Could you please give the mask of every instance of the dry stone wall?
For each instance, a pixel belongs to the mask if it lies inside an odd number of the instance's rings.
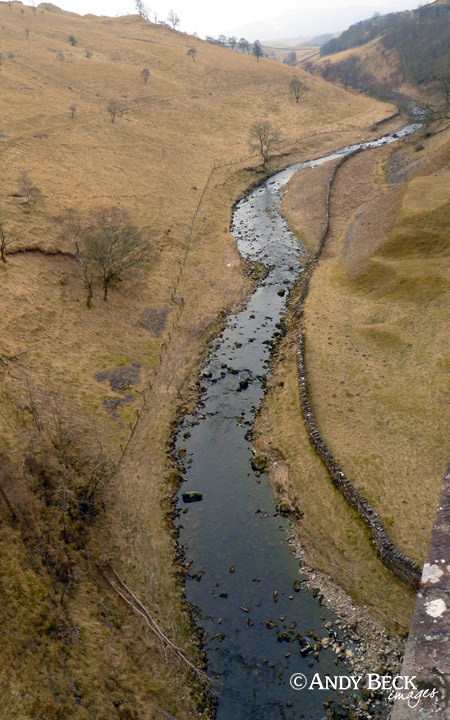
[[[318,430],[309,395],[305,357],[305,329],[301,326],[298,340],[297,355],[301,408],[310,441],[317,453],[323,461],[332,481],[370,530],[373,543],[382,562],[411,587],[417,589],[420,583],[421,567],[401,552],[389,539],[378,515],[346,476],[320,434]],[[330,219],[330,201],[332,188],[337,172],[342,165],[361,151],[360,149],[342,157],[333,168],[327,187],[325,207],[325,222],[316,253],[308,264],[302,277],[300,288],[300,298],[296,305],[295,312],[301,324],[304,303],[308,295],[310,280],[320,258],[329,231]]]

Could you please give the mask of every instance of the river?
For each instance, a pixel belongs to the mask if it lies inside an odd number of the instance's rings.
[[[321,720],[327,716],[322,702],[333,697],[336,717],[344,717],[337,692],[291,688],[290,679],[294,673],[302,673],[309,683],[317,671],[322,676],[349,675],[348,667],[329,649],[322,649],[316,660],[306,646],[334,632],[339,636],[336,615],[319,604],[310,590],[298,589],[299,565],[288,543],[289,521],[277,512],[277,500],[265,476],[254,472],[251,466],[253,454],[249,431],[263,398],[265,381],[269,373],[270,342],[285,311],[288,290],[302,271],[307,255],[279,212],[283,188],[296,171],[346,155],[359,147],[368,148],[390,143],[417,130],[417,123],[377,141],[345,147],[325,157],[294,165],[269,178],[235,206],[231,228],[244,259],[271,267],[265,279],[257,286],[243,310],[229,317],[225,328],[213,348],[201,372],[201,394],[195,413],[184,416],[175,443],[185,469],[178,501],[179,542],[191,567],[186,578],[186,598],[196,609],[196,622],[204,631],[208,670],[218,696],[217,720],[264,720],[308,718]],[[204,496],[200,502],[183,502],[182,495],[195,490]]]

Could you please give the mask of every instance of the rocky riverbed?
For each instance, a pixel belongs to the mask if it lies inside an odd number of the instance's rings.
[[[301,545],[294,528],[290,529],[289,542],[294,553],[299,561],[300,587],[313,593],[320,604],[332,610],[337,619],[334,623],[325,623],[329,634],[320,640],[321,647],[317,648],[319,652],[323,648],[332,648],[336,655],[336,665],[341,661],[348,665],[349,674],[363,676],[362,687],[369,673],[394,676],[399,674],[406,640],[398,636],[393,636],[388,633],[382,624],[373,619],[365,608],[353,602],[349,595],[324,573],[309,567],[306,552]],[[349,717],[372,719],[381,711],[388,712],[391,707],[386,694],[362,690],[362,700],[349,707]],[[341,717],[333,714],[333,708],[326,718]]]

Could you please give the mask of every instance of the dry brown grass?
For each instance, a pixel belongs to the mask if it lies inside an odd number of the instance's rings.
[[[264,53],[265,51],[269,58],[274,58],[277,60],[282,62],[291,51],[295,51],[297,57],[296,62],[297,63],[313,55],[319,51],[319,46],[296,47],[296,46],[289,47],[285,46],[272,46],[263,44]]]
[[[25,540],[17,528],[5,529],[2,541],[11,584],[10,604],[6,606],[0,661],[17,668],[19,643],[39,644],[39,652],[30,652],[10,690],[4,682],[1,717],[41,718],[74,717],[160,718],[162,706],[184,718],[196,716],[195,702],[184,676],[175,680],[177,671],[154,642],[141,643],[142,627],[120,607],[95,572],[93,558],[111,562],[155,613],[171,638],[196,655],[173,563],[174,545],[167,527],[165,498],[173,491],[166,451],[170,424],[195,375],[206,342],[217,327],[219,314],[237,304],[249,289],[229,227],[232,203],[256,177],[247,147],[248,128],[257,116],[270,120],[289,141],[303,137],[291,155],[292,160],[343,145],[391,111],[390,107],[328,85],[284,65],[231,52],[134,17],[115,19],[77,16],[44,4],[33,11],[16,3],[0,5],[3,61],[1,71],[3,106],[0,146],[2,161],[0,214],[17,237],[15,249],[25,249],[0,267],[3,297],[1,356],[6,357],[28,350],[0,367],[4,391],[23,397],[26,376],[40,399],[58,393],[77,424],[94,428],[106,451],[118,457],[157,363],[159,370],[148,403],[113,487],[105,498],[106,512],[90,530],[89,553],[77,555],[78,583],[61,608],[55,607],[46,573],[34,574],[25,566]],[[140,270],[113,289],[106,304],[97,292],[90,312],[83,303],[84,292],[70,257],[48,253],[72,248],[59,236],[53,218],[69,205],[82,209],[119,202],[148,233],[157,253],[151,272]],[[94,378],[96,372],[133,363],[141,363],[140,381],[129,391],[133,401],[118,409],[116,418],[106,412],[102,401],[122,396]],[[30,438],[13,406],[4,399],[0,407],[4,456],[20,479],[23,453]],[[195,227],[191,249],[176,293],[186,300],[182,316],[170,298],[184,253],[191,218],[213,164],[246,159],[216,172]],[[81,635],[83,644],[59,642],[45,630],[45,614],[65,616]],[[14,196],[20,171],[27,171],[44,195],[32,208]],[[167,325],[160,336],[141,325],[142,312],[168,310]],[[298,106],[290,95],[288,83],[296,71],[310,88]],[[106,109],[112,98],[126,110],[113,125]],[[20,595],[24,607],[17,646],[13,640],[19,629],[12,613]],[[198,50],[195,64],[185,53],[194,43]],[[104,600],[118,624],[99,610]],[[151,74],[146,86],[139,73],[146,66]],[[80,702],[71,684],[84,686]],[[78,45],[69,45],[68,35],[75,35]],[[272,167],[291,161],[281,156]]]
[[[322,57],[312,58],[311,62],[321,69],[325,63],[334,65],[353,57],[358,61],[359,76],[371,76],[378,84],[378,92],[384,94],[381,96],[391,97],[393,89],[406,97],[415,98],[419,101],[428,98],[424,88],[406,82],[401,71],[401,64],[397,50],[385,47],[379,38],[375,38],[367,44]]]
[[[361,70],[365,73],[373,75],[380,81],[387,80],[398,70],[398,56],[396,50],[387,49],[380,43],[379,38],[375,39],[364,45],[321,57],[320,59],[315,59],[314,63],[320,66],[327,62],[334,64],[353,56],[355,56],[361,59]]]
[[[424,559],[448,453],[449,402],[448,371],[449,356],[448,325],[450,257],[448,239],[450,221],[448,198],[448,133],[429,139],[419,157],[410,143],[401,148],[381,149],[357,156],[339,170],[331,201],[331,231],[320,263],[314,274],[305,310],[307,362],[312,401],[321,433],[348,475],[380,515],[391,539],[399,548],[421,563]],[[297,407],[294,364],[295,359],[291,350],[291,368],[278,368],[275,380],[287,378],[282,396],[270,396],[260,430],[287,460],[292,488],[303,497],[305,516],[298,529],[309,545],[316,526],[321,528],[322,545],[311,548],[314,560],[382,614],[386,622],[407,626],[413,597],[390,573],[373,567],[374,559],[358,522],[327,481],[323,467],[312,455]],[[306,236],[310,248],[320,228],[319,210],[310,208],[315,191],[318,206],[322,207],[327,175],[323,167],[294,176],[282,205],[291,223]],[[401,167],[420,157],[410,179],[400,179],[395,188],[386,183],[384,173],[395,157],[401,157]],[[342,537],[341,553],[330,557],[337,531],[343,536],[344,528],[361,539]],[[373,572],[380,577],[374,584]]]

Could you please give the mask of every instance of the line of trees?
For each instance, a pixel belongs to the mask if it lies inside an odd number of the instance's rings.
[[[171,9],[168,14],[167,21],[158,21],[156,12],[153,15],[154,22],[171,27],[174,31],[179,27],[180,23],[180,19],[175,11]],[[142,0],[134,0],[135,9],[138,14],[146,20],[150,21],[150,17],[151,11],[145,4]]]
[[[263,50],[260,41],[256,39],[254,43],[249,42],[246,38],[242,37],[238,40],[236,36],[227,37],[224,35],[220,35],[216,38],[206,35],[205,40],[210,43],[217,46],[226,47],[232,50],[246,54],[252,54],[259,60],[260,57],[265,57],[266,55]]]

